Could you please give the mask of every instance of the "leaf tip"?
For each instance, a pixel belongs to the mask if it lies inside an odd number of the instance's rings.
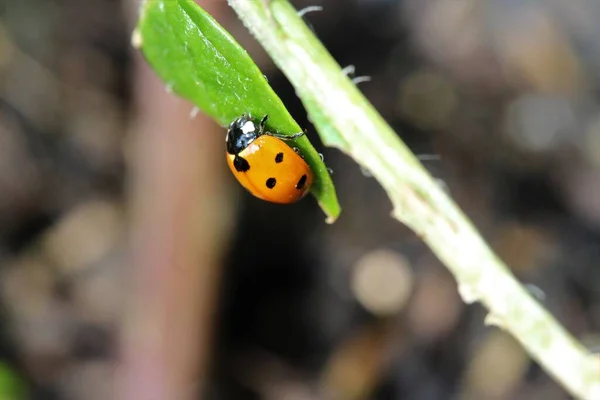
[[[318,201],[318,203],[321,209],[325,212],[326,216],[325,223],[330,225],[336,222],[341,212],[339,205],[337,204],[334,206],[328,206],[320,201]]]

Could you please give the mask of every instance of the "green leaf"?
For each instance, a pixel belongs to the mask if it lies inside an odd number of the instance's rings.
[[[190,101],[223,126],[227,126],[234,119],[246,112],[258,119],[268,113],[267,130],[290,135],[302,130],[270,86],[264,76],[245,50],[208,14],[191,0],[150,0],[145,3],[133,39],[134,45],[140,48],[149,63],[164,82],[169,90]],[[306,137],[302,136],[290,144],[298,148],[316,176],[311,191],[328,217],[328,222],[333,222],[339,216],[340,208],[332,181],[326,166],[318,153]]]

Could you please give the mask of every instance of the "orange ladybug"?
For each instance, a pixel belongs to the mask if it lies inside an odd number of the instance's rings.
[[[304,131],[290,136],[265,131],[265,126],[268,116],[264,116],[257,126],[253,120],[247,115],[243,115],[232,122],[229,126],[226,138],[227,160],[229,167],[241,185],[258,198],[275,203],[288,204],[298,201],[307,193],[313,182],[314,177],[311,169],[301,156],[283,141],[292,140],[304,135]]]

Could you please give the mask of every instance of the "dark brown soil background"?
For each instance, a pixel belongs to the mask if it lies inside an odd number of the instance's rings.
[[[289,84],[222,0],[199,0],[247,48],[332,168],[343,212],[337,224],[329,225],[311,197],[289,207],[264,203],[243,191],[226,168],[223,129],[200,114],[190,119],[192,104],[173,98],[129,44],[138,3],[103,0],[0,0],[0,367],[23,381],[28,398],[44,400],[169,399],[258,399],[561,400],[569,398],[508,335],[483,325],[485,309],[462,304],[452,277],[415,235],[390,217],[391,206],[380,186],[344,154],[323,147]],[[600,7],[596,1],[352,0],[296,0],[294,6],[322,5],[324,10],[305,17],[341,65],[356,65],[356,75],[372,77],[358,86],[415,153],[433,157],[423,162],[465,211],[494,249],[544,304],[585,346],[600,346]]]

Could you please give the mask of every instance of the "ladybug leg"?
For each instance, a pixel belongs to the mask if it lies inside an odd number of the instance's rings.
[[[297,154],[303,159],[304,159],[304,157],[300,152],[300,150],[296,147],[292,147],[293,151]]]
[[[268,135],[275,137],[282,140],[294,140],[306,134],[306,130],[304,130],[304,131],[290,135],[286,135],[275,133],[268,133]]]

